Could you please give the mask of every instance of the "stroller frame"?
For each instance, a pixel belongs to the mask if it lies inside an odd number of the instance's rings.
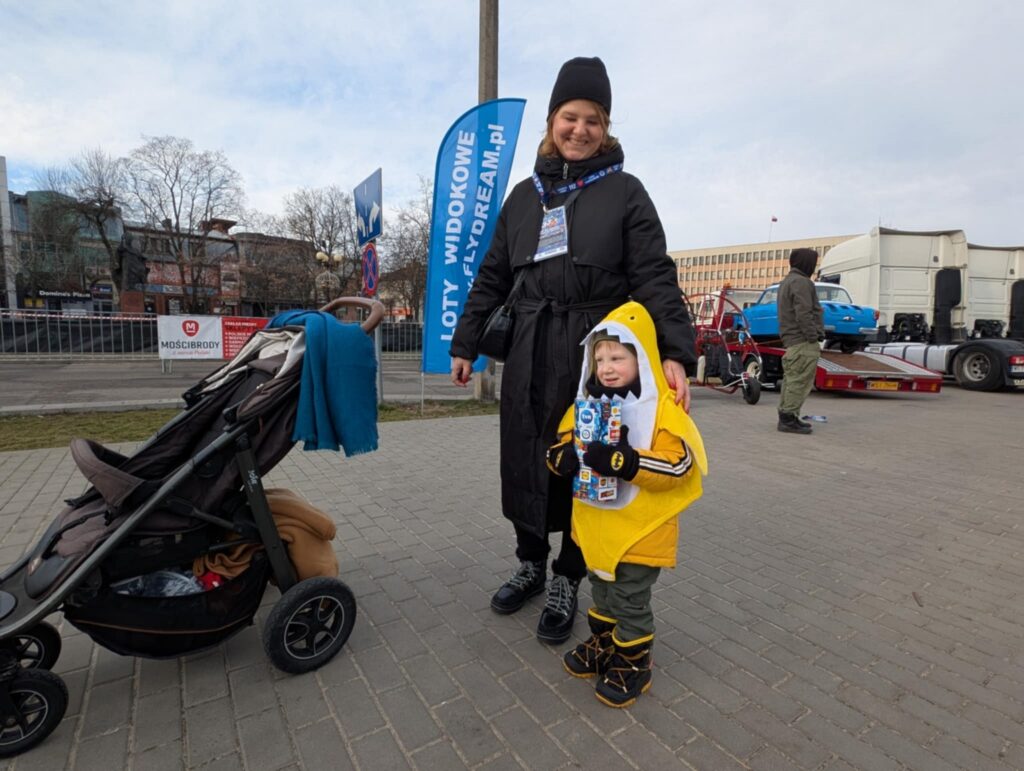
[[[195,523],[192,532],[206,523],[240,538],[215,538],[207,543],[203,553],[211,554],[256,541],[264,548],[254,559],[247,588],[259,584],[259,596],[246,598],[242,612],[235,611],[219,629],[197,629],[195,637],[181,636],[187,646],[199,639],[198,647],[181,647],[178,652],[112,645],[96,636],[96,642],[128,655],[180,656],[218,644],[252,623],[270,575],[282,593],[264,625],[263,642],[266,653],[277,668],[290,673],[308,672],[320,667],[336,655],[347,640],[355,620],[356,606],[351,590],[337,578],[317,577],[300,581],[276,526],[260,470],[261,459],[268,471],[265,453],[258,458],[252,438],[263,429],[264,414],[238,414],[250,393],[236,400],[232,391],[228,407],[219,412],[224,428],[212,440],[163,477],[157,486],[98,543],[65,569],[60,566],[43,589],[28,587],[27,580],[33,569],[53,561],[46,558],[65,531],[71,530],[89,516],[74,520],[46,535],[0,575],[0,758],[20,754],[44,740],[59,725],[67,706],[67,690],[61,678],[49,671],[60,653],[60,634],[44,619],[62,606],[71,623],[77,625],[67,601],[76,591],[92,592],[91,578],[102,574],[101,567],[151,514],[161,509]],[[200,471],[207,461],[213,462],[234,463],[241,485],[230,494],[237,505],[224,516],[200,510],[194,501],[173,496],[191,477],[203,478]],[[149,448],[191,415],[192,408],[202,401],[201,390],[222,375],[227,382],[240,370],[229,370],[229,362],[185,393],[186,407],[135,451],[133,458]],[[385,313],[381,303],[364,298],[339,298],[320,309],[326,313],[343,306],[363,307],[370,314],[360,327],[370,334]],[[297,403],[302,380],[296,376],[289,382],[280,382],[273,396],[275,404]],[[70,504],[72,513],[81,501],[104,495],[95,486]],[[216,415],[217,405],[207,403],[208,415]],[[92,445],[124,461],[128,459],[96,445]],[[290,446],[274,457],[282,458]]]

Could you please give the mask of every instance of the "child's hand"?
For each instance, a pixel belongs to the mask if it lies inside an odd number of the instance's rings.
[[[601,475],[619,477],[630,481],[636,474],[639,464],[639,454],[628,444],[628,426],[622,426],[620,442],[616,445],[609,445],[598,442],[593,442],[589,444],[583,457],[583,462]]]
[[[566,477],[575,476],[579,468],[579,460],[571,439],[569,441],[554,445],[547,450],[547,467],[558,476]]]

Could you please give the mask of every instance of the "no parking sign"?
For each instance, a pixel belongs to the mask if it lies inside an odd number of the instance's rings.
[[[363,292],[365,297],[374,297],[377,288],[379,268],[378,262],[378,258],[374,241],[368,241],[363,248],[362,259]]]

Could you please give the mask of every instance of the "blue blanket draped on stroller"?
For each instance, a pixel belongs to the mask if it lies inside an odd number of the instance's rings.
[[[333,315],[317,311],[292,310],[278,314],[268,323],[268,327],[301,326],[305,328],[305,350],[297,414],[292,440],[304,442],[304,450],[343,449],[347,456],[373,451],[378,447],[377,418],[376,359],[373,340],[357,324],[339,322]]]

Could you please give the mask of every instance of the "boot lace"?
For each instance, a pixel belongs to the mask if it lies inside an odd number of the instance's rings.
[[[629,691],[633,680],[645,670],[649,669],[649,665],[638,667],[634,662],[643,658],[643,653],[633,657],[627,657],[617,652],[612,655],[607,663],[604,678],[605,683],[623,692]]]
[[[579,582],[564,576],[555,574],[552,579],[549,587],[545,608],[566,617],[570,616],[573,610],[573,606]]]
[[[538,564],[532,562],[524,561],[513,576],[507,581],[507,585],[521,591],[526,589],[537,581],[540,574],[541,570]]]
[[[594,633],[587,641],[580,643],[573,652],[575,658],[589,668],[593,668],[606,663],[611,658],[612,652],[609,635],[605,634],[603,639],[601,635]]]

